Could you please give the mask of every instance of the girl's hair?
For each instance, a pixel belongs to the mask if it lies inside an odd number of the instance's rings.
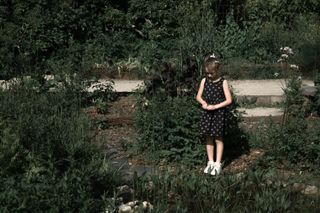
[[[208,69],[218,70],[219,68],[220,63],[219,62],[217,57],[213,54],[207,54],[204,58],[204,68],[210,68]]]

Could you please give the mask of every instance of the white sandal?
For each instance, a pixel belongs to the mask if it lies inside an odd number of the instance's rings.
[[[214,170],[214,166],[216,164],[212,161],[208,161],[206,168],[204,170],[205,175],[206,174],[210,173]]]
[[[215,175],[219,175],[221,173],[222,167],[221,163],[214,163],[214,167],[210,174],[214,176]]]

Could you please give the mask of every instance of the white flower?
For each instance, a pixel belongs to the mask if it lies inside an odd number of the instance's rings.
[[[278,77],[279,75],[278,71],[277,73],[276,71],[274,74],[274,77]]]
[[[286,58],[287,59],[289,57],[288,54],[282,54],[281,56],[282,58]]]
[[[288,47],[280,48],[281,52],[283,50],[285,53],[290,54],[291,54],[292,56],[293,52],[292,48],[291,48],[287,46]]]
[[[294,54],[291,48],[288,52],[289,54],[293,55]]]
[[[292,48],[286,46],[286,47],[283,48],[284,51],[287,51]]]
[[[281,52],[283,49],[283,47],[281,47],[280,50]]]
[[[299,66],[294,64],[290,64],[290,68],[295,69],[299,69]]]
[[[277,60],[277,63],[284,61],[285,60],[281,58]]]

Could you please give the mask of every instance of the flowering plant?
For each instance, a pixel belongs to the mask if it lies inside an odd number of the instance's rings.
[[[286,67],[290,67],[289,68],[298,70],[299,68],[299,66],[295,64],[288,64],[289,59],[294,53],[292,49],[293,48],[291,48],[287,46],[286,47],[282,47],[280,48],[281,54],[280,58],[276,61],[279,63],[283,63],[287,64]]]
[[[282,54],[281,55],[277,62],[279,63],[280,62],[287,62],[289,58],[289,56],[294,54],[291,48],[289,47],[281,47],[280,50]]]

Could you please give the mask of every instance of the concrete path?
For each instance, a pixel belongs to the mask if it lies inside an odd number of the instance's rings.
[[[243,108],[238,108],[239,113],[240,112],[244,112],[243,117],[258,117],[256,116],[264,117],[268,117],[272,115],[275,116],[282,116],[283,114],[283,110],[279,108],[260,107],[259,107],[255,107],[257,108],[247,108],[249,109]]]
[[[238,111],[243,113],[242,116],[245,121],[259,121],[271,118],[272,120],[276,122],[281,121],[281,120],[283,117],[283,109],[279,108],[263,107],[257,107],[255,108],[239,108],[237,109]]]
[[[240,96],[283,96],[283,88],[285,88],[285,80],[281,79],[273,79],[271,80],[239,80],[229,81],[229,85],[236,94]],[[116,92],[133,92],[140,87],[144,86],[143,80],[117,80],[113,80],[114,84],[114,88]],[[2,88],[6,88],[8,83],[10,84],[10,81],[0,80],[0,84]],[[313,86],[313,82],[308,80],[304,80],[303,83],[305,85]],[[98,84],[103,84],[109,81],[105,79],[100,79]],[[93,91],[96,84],[87,89],[89,92]],[[45,78],[49,80],[54,77],[49,75]],[[12,79],[13,81],[16,79]]]
[[[260,106],[269,106],[277,102],[281,102],[283,99],[284,89],[286,85],[285,79],[273,79],[271,80],[240,80],[230,81],[229,84],[231,88],[238,98],[238,100],[245,99],[254,100],[257,107],[253,108],[241,108],[237,110],[244,112],[243,117],[252,120],[252,119],[272,117],[274,118],[278,118],[282,117],[283,113],[282,109],[271,107],[258,107]],[[142,86],[143,88],[143,81],[135,80],[114,80],[114,87],[117,92],[132,92],[136,89]],[[313,86],[313,82],[309,80],[303,80],[303,85]]]
[[[238,100],[245,99],[249,100],[251,104],[253,102],[258,106],[269,106],[274,103],[279,102],[283,100],[283,90],[286,84],[284,79],[273,79],[269,80],[239,80],[229,81],[229,85],[238,98]],[[240,109],[246,113],[242,116],[249,118],[254,117],[258,117],[279,116],[283,114],[279,108],[266,108],[256,107],[258,108],[244,109]],[[143,80],[117,80],[113,80],[114,84],[113,86],[116,92],[133,92],[138,89],[144,86]],[[98,84],[103,84],[108,82],[110,80],[104,79],[100,79],[99,83],[95,84],[88,88],[88,92],[92,92]],[[313,82],[309,80],[303,80],[303,85],[313,86]],[[7,81],[0,81],[1,88],[6,88]]]
[[[238,95],[243,96],[279,96],[283,95],[283,90],[285,87],[285,80],[281,79],[273,79],[271,80],[240,80],[230,81],[229,83],[234,92]],[[114,87],[117,92],[132,92],[139,87],[144,85],[142,80],[114,80]],[[302,84],[312,86],[313,82],[308,80],[304,80]],[[100,80],[101,83],[106,82],[106,80]]]

